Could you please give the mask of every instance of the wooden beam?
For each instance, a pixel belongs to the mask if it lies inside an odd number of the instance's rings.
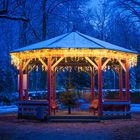
[[[120,100],[123,100],[123,82],[122,71],[122,67],[120,65],[119,72],[119,94]]]
[[[38,58],[40,62],[41,62],[44,67],[45,65],[45,68],[47,71],[48,67],[44,61],[40,58]]]
[[[48,114],[51,115],[51,103],[52,89],[52,83],[51,70],[51,65],[52,61],[51,63],[51,58],[48,58],[48,73],[47,74],[48,78],[47,76],[48,80],[47,78],[48,82],[48,86],[47,84],[48,88],[48,94],[47,92],[48,96]]]
[[[26,77],[26,87],[25,96],[25,100],[28,100],[29,98],[28,93],[29,81],[29,76],[28,67],[27,65],[26,72],[27,76]]]
[[[104,63],[102,66],[102,71],[104,69],[107,64],[110,60],[109,57]]]
[[[55,58],[52,58],[51,64],[52,66],[55,60]]]
[[[26,67],[29,63],[31,60],[30,58],[25,64],[22,69],[22,71],[24,71]]]
[[[35,67],[35,65],[33,65],[29,70],[29,74]]]
[[[37,50],[25,52],[10,53],[12,57],[12,63],[17,66],[18,66],[18,64],[17,62],[22,59],[22,60],[31,59],[41,58],[43,57],[45,58],[50,57],[54,58],[59,57],[91,57],[100,58],[98,57],[107,58],[105,57],[112,59],[122,60],[126,59],[127,60],[132,60],[135,64],[137,61],[137,54],[122,52],[110,50],[104,49],[102,49],[102,55],[100,49],[68,49],[40,49],[42,50]],[[93,61],[97,64],[95,60]]]
[[[52,70],[64,59],[64,57],[60,57],[55,63],[54,65],[53,63]]]
[[[98,115],[101,116],[103,115],[103,108],[102,103],[103,105],[102,100],[102,58],[99,58],[98,61]]]
[[[94,67],[98,70],[98,66],[88,57],[85,57],[86,60]]]
[[[54,71],[55,73],[57,69],[57,68],[55,66]]]
[[[89,64],[85,63],[77,62],[78,63],[73,62],[69,62],[63,63],[64,62],[60,63],[59,62],[58,66],[78,66],[76,67],[80,66],[83,67],[81,66],[85,66],[89,67]],[[92,66],[91,64],[90,66]]]
[[[125,79],[126,93],[126,100],[129,101],[130,101],[129,88],[129,66],[128,61],[126,61],[125,66],[126,70],[125,75]]]
[[[54,70],[52,73],[52,98],[55,103],[56,101],[56,72]]]
[[[121,65],[125,72],[126,72],[126,69],[124,65],[121,60],[118,60],[119,64]]]
[[[19,100],[23,100],[23,71],[22,70],[23,64],[24,63],[20,62],[19,67]]]
[[[91,99],[93,102],[94,98],[94,73],[93,75],[94,71],[94,68],[92,66],[91,71],[91,76],[90,74],[91,82]]]
[[[126,72],[125,73],[125,83],[126,95],[126,99],[129,103],[130,102],[130,98],[129,85],[129,63],[127,60],[125,63]],[[126,106],[126,111],[129,111],[130,109],[130,104]]]

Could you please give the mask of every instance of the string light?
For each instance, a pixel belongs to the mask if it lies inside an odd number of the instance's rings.
[[[125,52],[116,51],[103,49],[69,49],[44,49],[40,50],[36,50],[21,52],[10,53],[12,61],[11,61],[13,65],[17,66],[17,68],[18,68],[21,61],[25,61],[25,62],[30,59],[36,59],[40,58],[44,59],[50,57],[54,57],[55,59],[53,60],[57,61],[57,58],[61,57],[65,57],[65,62],[68,62],[68,58],[67,60],[68,56],[70,58],[69,62],[70,61],[74,62],[85,61],[85,59],[84,57],[98,58],[98,57],[114,59],[121,60],[128,60],[129,62],[129,66],[132,67],[136,66],[137,64],[137,57],[138,55],[136,54]]]

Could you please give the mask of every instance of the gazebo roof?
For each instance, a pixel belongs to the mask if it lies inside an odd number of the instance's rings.
[[[31,45],[18,49],[12,51],[11,53],[22,52],[30,51],[34,50],[47,49],[104,49],[118,51],[130,53],[134,53],[137,54],[137,52],[132,50],[131,50],[121,47],[112,44],[104,41],[102,41],[93,37],[88,36],[83,34],[79,32],[70,32],[72,33],[67,33],[53,38],[48,40],[44,41]]]

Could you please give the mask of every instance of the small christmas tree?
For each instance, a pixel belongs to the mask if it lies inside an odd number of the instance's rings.
[[[75,92],[71,91],[69,91],[69,90],[65,92],[60,95],[60,100],[64,105],[68,107],[68,114],[71,114],[71,108],[75,106],[76,104],[77,99],[78,101],[77,94]]]

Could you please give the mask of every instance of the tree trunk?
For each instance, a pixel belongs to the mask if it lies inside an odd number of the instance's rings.
[[[27,44],[26,32],[28,31],[26,31],[28,24],[28,22],[22,21],[21,26],[21,31],[20,42],[19,46],[20,44],[20,48],[26,46]],[[21,6],[22,4],[23,9],[26,9],[26,0],[22,0]],[[25,10],[23,10],[23,13],[25,17],[26,15]]]
[[[46,7],[46,1],[48,0],[43,0],[43,6],[42,11],[43,9],[42,13],[43,11],[42,22],[42,39],[45,40],[46,38],[46,36],[47,32],[46,34],[47,30],[46,28],[47,24],[47,22],[46,24],[47,20]]]
[[[71,114],[71,106],[68,106],[68,114]]]

